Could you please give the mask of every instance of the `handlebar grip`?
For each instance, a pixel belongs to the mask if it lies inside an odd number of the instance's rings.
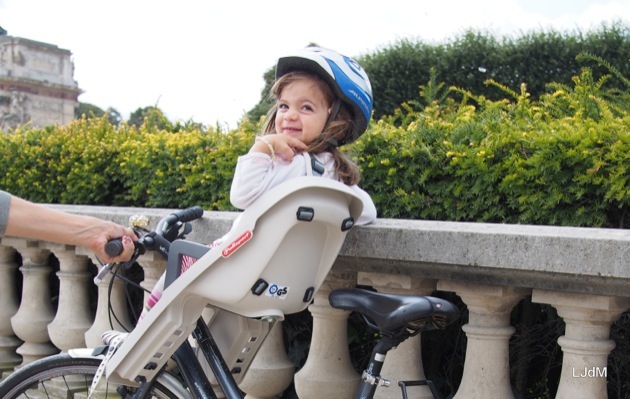
[[[172,214],[176,219],[176,220],[184,223],[192,221],[198,219],[202,217],[204,212],[203,208],[199,206],[195,206],[177,211]]]
[[[121,238],[117,238],[111,240],[106,243],[105,247],[105,251],[109,256],[114,257],[118,256],[122,253],[124,248],[122,243],[122,239]]]

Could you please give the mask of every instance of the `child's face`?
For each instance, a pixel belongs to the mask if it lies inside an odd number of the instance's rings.
[[[277,100],[277,111],[275,121],[276,133],[289,135],[298,139],[308,145],[322,133],[330,111],[330,105],[327,103],[321,90],[316,84],[309,79],[304,78],[296,81],[284,87]]]

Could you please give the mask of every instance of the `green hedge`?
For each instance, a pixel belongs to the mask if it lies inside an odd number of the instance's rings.
[[[504,92],[506,99],[494,101],[458,88],[445,89],[432,80],[421,89],[424,102],[432,105],[422,108],[416,103],[406,103],[392,116],[373,122],[367,134],[349,149],[363,170],[362,186],[371,193],[379,210],[379,217],[607,227],[629,227],[630,198],[629,170],[630,164],[630,105],[628,91],[606,90],[608,80],[613,79],[630,87],[628,80],[609,66],[611,75],[595,80],[588,68],[574,78],[574,86],[551,85],[552,93],[531,101],[524,85],[518,92],[491,81],[487,83]],[[149,122],[139,128],[124,124],[115,128],[105,117],[98,119],[80,119],[66,126],[41,129],[24,129],[0,136],[0,188],[37,202],[177,208],[197,204],[212,210],[230,210],[229,191],[236,158],[247,151],[260,127],[259,123],[244,122],[234,131],[193,127],[176,132],[160,130]],[[585,56],[601,65],[606,63],[594,57]]]
[[[464,95],[464,100],[456,104],[450,97],[418,111],[408,104],[390,118],[385,118],[373,125],[370,133],[353,148],[363,169],[363,185],[370,190],[379,206],[380,217],[561,225],[604,227],[627,227],[630,207],[630,120],[627,94],[606,101],[602,82],[595,82],[588,69],[575,79],[575,88],[559,87],[553,94],[543,95],[539,101],[531,102],[524,86],[519,94],[490,81],[510,96],[512,100],[492,101],[455,89]]]

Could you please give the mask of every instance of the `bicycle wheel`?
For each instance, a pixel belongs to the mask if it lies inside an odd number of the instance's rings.
[[[100,359],[90,358],[76,358],[66,354],[60,354],[41,359],[31,363],[16,371],[0,383],[0,398],[7,399],[41,398],[52,399],[87,399],[89,389],[92,383],[93,377],[100,363]],[[154,383],[149,397],[157,399],[177,399],[188,396],[184,388],[174,379],[160,376]],[[103,399],[121,398],[116,389],[118,385],[102,382],[91,398]]]

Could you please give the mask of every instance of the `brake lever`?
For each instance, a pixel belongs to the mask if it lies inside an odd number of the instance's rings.
[[[189,222],[185,223],[183,227],[184,227],[182,232],[179,234],[177,238],[180,239],[184,239],[188,233],[189,234],[192,230],[192,226]]]
[[[105,264],[100,270],[98,274],[94,277],[93,281],[95,285],[99,285],[110,271],[113,266],[113,264]]]
[[[179,235],[179,231],[180,229],[183,224],[181,222],[177,222],[173,224],[169,224],[166,229],[162,232],[162,237],[163,237],[170,242],[174,241]]]

